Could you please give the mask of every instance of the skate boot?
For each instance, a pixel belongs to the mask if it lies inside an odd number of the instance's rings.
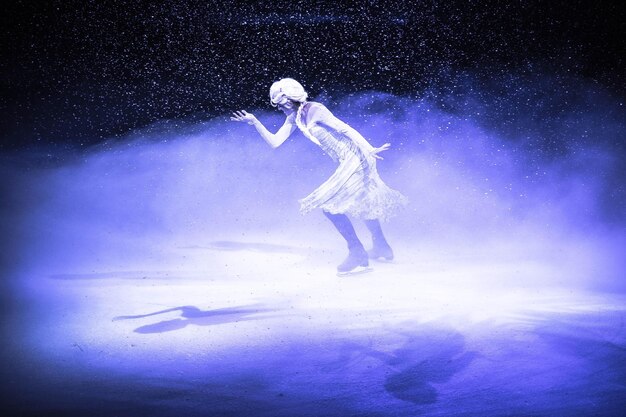
[[[394,254],[392,249],[386,242],[383,244],[375,244],[373,248],[367,251],[367,256],[368,254],[369,259],[378,260],[382,260],[390,262],[394,259]]]
[[[368,260],[368,255],[362,247],[350,248],[348,256],[337,268],[338,274],[340,276],[345,275],[349,275],[367,272],[371,270]]]

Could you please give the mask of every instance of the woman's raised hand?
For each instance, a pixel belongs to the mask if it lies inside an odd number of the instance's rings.
[[[233,116],[230,117],[231,121],[244,122],[245,122],[251,125],[257,120],[255,116],[251,113],[249,113],[244,110],[243,110],[233,112]]]
[[[386,143],[381,146],[382,147],[374,148],[370,153],[374,158],[382,160],[383,158],[377,154],[379,153],[387,150],[391,147],[390,143]]]

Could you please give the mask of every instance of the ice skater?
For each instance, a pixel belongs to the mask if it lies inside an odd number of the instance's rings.
[[[380,147],[374,147],[354,129],[333,115],[323,104],[306,100],[308,96],[303,86],[294,79],[285,78],[274,83],[270,89],[270,104],[285,113],[286,119],[281,128],[273,135],[253,114],[241,110],[233,113],[232,121],[243,122],[253,125],[264,140],[273,148],[278,148],[298,127],[306,137],[319,146],[339,165],[331,177],[308,196],[300,200],[302,213],[306,213],[319,207],[347,242],[349,253],[346,259],[337,268],[339,276],[369,270],[369,259],[383,259],[389,261],[394,258],[394,253],[384,236],[380,222],[390,216],[395,209],[406,203],[406,198],[400,193],[387,186],[378,175],[376,168],[376,160],[381,158],[378,154],[388,149],[390,144],[386,143]],[[348,216],[363,219],[372,237],[372,249],[366,252]]]

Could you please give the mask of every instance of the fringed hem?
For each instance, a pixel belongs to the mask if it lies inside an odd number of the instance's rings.
[[[371,193],[355,200],[350,202],[332,202],[332,200],[325,203],[316,205],[310,199],[306,198],[299,200],[300,206],[300,212],[304,215],[317,208],[327,211],[333,214],[346,214],[355,218],[367,220],[376,219],[382,221],[386,221],[395,216],[399,210],[405,207],[408,203],[408,199],[399,192],[388,187],[384,186],[387,189],[382,192]]]

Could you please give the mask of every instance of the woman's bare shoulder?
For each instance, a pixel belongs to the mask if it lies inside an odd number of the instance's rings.
[[[322,120],[333,114],[321,103],[317,102],[307,102],[306,115],[308,123],[312,122]]]

